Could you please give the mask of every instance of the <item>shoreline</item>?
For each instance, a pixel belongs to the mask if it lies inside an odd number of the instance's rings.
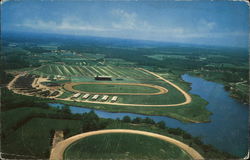
[[[139,113],[133,112],[120,111],[118,112],[112,111],[108,111],[104,109],[104,110],[102,109],[94,108],[86,106],[74,105],[75,104],[70,105],[72,104],[66,104],[60,101],[59,102],[55,102],[52,101],[48,103],[55,104],[60,104],[70,107],[75,107],[89,109],[97,110],[99,111],[111,113],[121,113],[136,114],[146,116],[158,116],[165,117],[169,118],[174,119],[183,123],[198,123],[196,124],[203,123],[210,123],[211,121],[212,120],[204,121],[200,121],[192,120],[187,118],[179,119],[173,116],[166,115],[152,114]]]

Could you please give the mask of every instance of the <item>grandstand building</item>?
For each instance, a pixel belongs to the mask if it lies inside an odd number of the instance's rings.
[[[98,76],[98,74],[95,78],[95,80],[99,80],[110,81],[112,80],[112,77],[110,76]]]

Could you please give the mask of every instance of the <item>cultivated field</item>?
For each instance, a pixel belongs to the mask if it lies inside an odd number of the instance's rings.
[[[86,78],[90,77],[91,78],[98,75],[106,75],[119,79],[119,78],[133,80],[142,80],[140,79],[150,80],[155,79],[154,76],[142,71],[135,68],[124,67],[110,66],[93,66],[69,65],[53,64],[51,65],[45,65],[41,67],[40,68],[30,72],[31,74],[35,74],[43,76],[54,76],[58,75],[68,77],[77,77]]]

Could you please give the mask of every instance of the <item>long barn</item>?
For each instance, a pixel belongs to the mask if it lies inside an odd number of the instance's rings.
[[[100,80],[111,81],[112,79],[112,77],[110,76],[97,76],[96,75],[95,80]]]

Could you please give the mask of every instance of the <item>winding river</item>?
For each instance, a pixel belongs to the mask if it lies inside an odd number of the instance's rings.
[[[114,119],[119,118],[123,118],[126,114],[132,118],[137,117],[149,117],[153,119],[157,122],[161,120],[165,122],[168,127],[176,128],[178,127],[186,131],[192,135],[201,137],[202,141],[207,144],[210,144],[223,151],[242,157],[246,156],[248,147],[248,115],[249,110],[248,106],[240,103],[230,97],[228,92],[225,91],[223,85],[213,82],[207,81],[201,78],[194,77],[187,74],[182,75],[182,79],[187,82],[191,83],[191,88],[190,93],[198,95],[208,101],[207,109],[213,113],[210,123],[203,123],[199,124],[195,123],[183,123],[177,120],[171,118],[159,116],[146,116],[137,114],[127,113],[111,113],[103,111],[98,110],[94,110],[98,116],[105,118],[110,118]],[[70,106],[72,113],[81,113],[88,112],[92,109]],[[62,104],[48,104],[54,107],[58,106],[62,106]]]

